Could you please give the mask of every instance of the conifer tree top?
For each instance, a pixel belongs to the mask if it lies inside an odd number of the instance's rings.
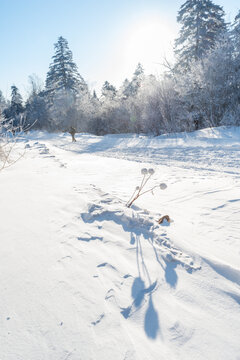
[[[54,56],[52,57],[53,61],[50,65],[49,70],[47,74],[46,85],[46,89],[49,91],[54,91],[63,89],[66,90],[70,90],[76,93],[80,90],[84,90],[87,86],[84,80],[78,72],[77,65],[73,61],[72,53],[69,48],[67,40],[61,36],[58,39],[57,43],[54,44],[55,52]]]
[[[181,6],[176,20],[182,25],[180,32],[179,37],[175,42],[175,53],[178,59],[178,62],[182,68],[187,68],[191,62],[199,60],[204,56],[209,49],[213,48],[217,39],[222,32],[226,30],[226,24],[224,20],[224,16],[225,14],[221,6],[215,4],[210,0],[188,0]]]
[[[16,104],[22,105],[22,101],[23,101],[21,94],[19,92],[18,88],[14,85],[12,85],[11,88],[11,105]]]
[[[115,87],[107,81],[105,81],[102,88],[102,96],[104,97],[113,99],[116,95],[116,91],[117,92]]]
[[[134,73],[134,77],[141,75],[145,74],[144,73],[144,70],[142,65],[140,64],[142,63],[138,63]]]

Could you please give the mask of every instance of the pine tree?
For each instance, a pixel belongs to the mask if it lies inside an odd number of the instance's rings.
[[[144,78],[144,70],[141,64],[139,62],[138,64],[135,71],[133,75],[133,77],[130,84],[130,91],[132,96],[136,95],[139,89]]]
[[[11,108],[13,112],[13,113],[18,115],[19,113],[23,112],[23,104],[22,106],[23,100],[21,94],[19,92],[18,88],[14,85],[12,86],[11,87]]]
[[[98,100],[98,98],[95,90],[93,90],[93,93],[92,98],[96,100]]]
[[[120,86],[119,94],[121,99],[124,100],[128,99],[131,95],[132,93],[131,88],[131,84],[129,80],[127,79],[125,79],[121,87]]]
[[[3,114],[6,120],[11,122],[14,128],[21,127],[22,125],[22,120],[21,115],[23,114],[24,110],[22,97],[18,89],[14,84],[12,87],[11,85],[11,99],[10,106],[3,111]]]
[[[55,46],[55,55],[52,57],[53,61],[50,65],[49,70],[47,74],[46,85],[46,89],[50,92],[58,90],[69,90],[76,94],[80,90],[84,91],[88,88],[84,80],[78,72],[77,66],[73,61],[71,49],[70,51],[67,40],[60,36]]]
[[[218,38],[222,32],[226,30],[226,24],[224,20],[224,12],[221,6],[216,5],[210,0],[187,0],[181,7],[176,20],[182,25],[179,37],[175,42],[175,54],[177,58],[176,70],[187,70],[192,62],[202,59],[208,50],[213,48]]]
[[[35,75],[29,76],[29,80],[31,87],[31,91],[25,105],[25,110],[26,126],[31,128],[44,129],[50,129],[47,99],[45,92],[42,89],[42,85],[40,79]]]
[[[107,81],[105,81],[104,85],[103,83],[102,92],[102,97],[104,101],[107,100],[113,100],[116,96],[116,92],[117,94],[116,88]]]
[[[6,108],[7,104],[7,103],[3,95],[1,89],[0,92],[0,115],[2,111]]]
[[[235,20],[233,25],[234,27],[234,31],[236,35],[239,39],[240,42],[240,9],[237,15],[236,14]]]
[[[232,33],[233,39],[235,50],[236,56],[240,58],[240,10],[235,18],[235,21],[234,21]]]
[[[138,63],[135,71],[133,75],[133,79],[139,79],[143,76],[144,72],[143,65],[142,67],[141,63]]]

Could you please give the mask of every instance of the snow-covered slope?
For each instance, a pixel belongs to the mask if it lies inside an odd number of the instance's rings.
[[[181,134],[152,137],[130,135],[97,137],[85,134],[77,136],[77,142],[72,144],[69,135],[32,132],[22,139],[21,147],[27,146],[25,156],[12,167],[0,173],[0,237],[1,241],[0,264],[0,360],[67,360],[114,359],[118,360],[173,359],[210,359],[225,360],[240,359],[240,179],[239,162],[240,128],[219,128],[200,131],[190,134]],[[150,193],[137,200],[130,210],[125,205],[141,178],[141,167],[154,167],[155,173],[149,186],[165,182],[169,187],[164,191],[156,190],[154,196]],[[158,225],[157,220],[167,213],[173,220],[169,226]]]

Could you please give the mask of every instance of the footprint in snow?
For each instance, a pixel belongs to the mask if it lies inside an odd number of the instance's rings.
[[[110,268],[116,271],[118,270],[112,265],[106,262],[104,263],[102,263],[96,266],[99,268],[104,267]]]
[[[63,256],[59,261],[58,259],[58,262],[62,262],[64,260],[68,260],[72,259],[72,256],[68,255],[67,256]]]
[[[190,340],[193,335],[194,331],[193,329],[188,329],[185,327],[179,322],[175,322],[173,326],[169,328],[169,340],[172,342],[176,342],[179,346],[183,345]]]
[[[88,242],[97,240],[102,241],[103,241],[103,237],[101,236],[92,236],[91,234],[87,233],[83,235],[86,235],[84,236],[77,237],[77,240],[80,241]]]
[[[91,324],[95,326],[99,324],[101,322],[105,315],[103,312],[96,321],[91,322]]]

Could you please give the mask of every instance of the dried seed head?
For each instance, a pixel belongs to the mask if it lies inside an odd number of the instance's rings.
[[[144,175],[145,175],[149,172],[148,171],[146,168],[142,168],[141,170],[141,174]]]
[[[165,190],[167,187],[168,186],[164,183],[161,183],[159,186],[161,190]]]
[[[151,175],[153,175],[155,172],[153,168],[149,168],[151,169],[148,169],[148,173]]]

